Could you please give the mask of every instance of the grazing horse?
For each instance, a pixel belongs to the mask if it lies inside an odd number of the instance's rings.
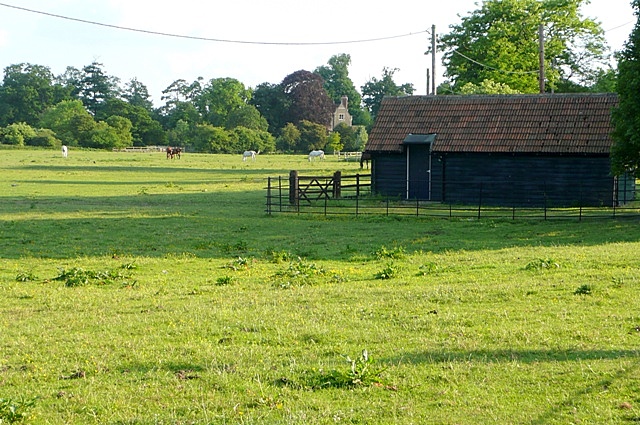
[[[320,150],[314,150],[309,153],[308,158],[309,161],[312,161],[312,159],[317,158],[323,160],[324,160],[325,156],[324,151]]]
[[[181,154],[182,150],[180,147],[174,147],[172,150],[172,157],[176,157],[179,159],[181,158]]]
[[[173,150],[173,148],[169,146],[166,149],[166,155],[167,159],[173,159],[174,155]]]
[[[368,170],[369,168],[369,162],[372,158],[371,159],[371,154],[368,152],[362,152],[360,159],[360,167],[362,170],[365,162],[366,160],[366,166]]]
[[[257,159],[256,158],[256,156],[259,152],[258,150],[258,152],[251,150],[247,151],[244,151],[242,160],[245,161],[249,158],[250,158],[253,160]]]

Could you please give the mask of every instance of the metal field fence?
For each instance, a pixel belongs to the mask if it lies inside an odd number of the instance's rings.
[[[486,182],[476,187],[467,184],[466,194],[475,192],[475,196],[467,196],[466,200],[437,201],[407,196],[390,196],[378,194],[372,189],[370,174],[342,175],[338,173],[331,176],[300,176],[293,170],[288,177],[268,177],[266,189],[266,214],[283,214],[349,215],[354,216],[373,215],[482,219],[492,218],[513,219],[575,219],[640,217],[640,202],[636,187],[625,188],[624,192],[608,191],[595,191],[577,192],[574,200],[568,201],[547,187],[535,193],[529,189],[520,191],[515,185],[509,189],[509,197],[505,196],[503,183],[492,186]]]

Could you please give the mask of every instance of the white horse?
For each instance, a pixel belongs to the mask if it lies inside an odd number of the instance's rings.
[[[242,160],[245,161],[249,158],[250,158],[253,160],[257,159],[256,158],[256,156],[259,152],[258,150],[258,152],[251,150],[249,151],[245,151],[243,154],[243,156]]]
[[[312,161],[312,159],[317,158],[323,160],[324,160],[325,156],[324,151],[320,150],[314,150],[309,153],[308,158],[309,161]]]

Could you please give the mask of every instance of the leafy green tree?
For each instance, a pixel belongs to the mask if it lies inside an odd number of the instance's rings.
[[[103,121],[94,122],[90,131],[83,132],[83,137],[80,142],[80,146],[85,147],[99,149],[108,149],[116,147],[119,145],[119,136],[116,129],[115,129]]]
[[[131,131],[133,146],[139,146],[162,145],[166,144],[167,138],[166,134],[161,124],[152,117],[148,109],[142,106],[129,103],[119,99],[113,98],[106,101],[96,117],[99,120],[108,120],[109,117],[116,116],[124,117],[130,121],[132,126]]]
[[[107,142],[100,139],[107,139],[108,135],[97,135],[95,140],[93,140],[95,134],[106,130],[104,126],[107,124],[101,121],[100,128],[98,128],[98,124],[90,113],[85,111],[85,114],[78,114],[71,117],[69,124],[69,126],[78,146],[85,147],[92,147],[101,148],[109,142]]]
[[[23,63],[15,65],[11,65],[5,68],[3,81],[0,87],[0,126],[20,122],[36,125],[41,113],[55,102],[55,88],[53,75],[48,67]]]
[[[185,101],[183,102],[179,102],[172,105],[171,109],[164,108],[158,116],[164,128],[171,129],[175,127],[180,120],[194,126],[203,123],[203,119],[193,103],[189,101]]]
[[[232,146],[232,137],[230,132],[221,127],[216,127],[210,124],[199,124],[195,126],[193,133],[192,142],[195,150],[199,152],[212,153],[234,153],[234,146]]]
[[[292,123],[287,123],[282,129],[280,135],[276,141],[276,146],[277,150],[281,151],[286,153],[295,151],[300,141],[301,135],[300,130]]]
[[[300,140],[296,150],[300,152],[307,152],[313,150],[324,149],[328,141],[328,131],[325,126],[307,120],[303,120],[297,125],[300,132]]]
[[[142,83],[135,78],[133,78],[126,84],[122,94],[123,99],[133,106],[141,107],[150,112],[153,110],[153,105],[150,99],[148,88]]]
[[[330,152],[338,152],[342,151],[344,147],[342,143],[341,142],[341,138],[340,133],[334,131],[334,132],[329,133],[327,146]]]
[[[271,134],[262,130],[256,130],[240,126],[238,126],[231,130],[231,132],[237,140],[235,144],[234,150],[237,154],[247,150],[253,150],[263,152],[272,152],[275,148],[275,140]]]
[[[594,72],[605,63],[607,49],[603,31],[598,23],[581,16],[580,9],[589,0],[487,0],[481,3],[481,7],[462,19],[461,23],[450,27],[451,32],[440,37],[438,46],[444,51],[443,60],[446,69],[445,74],[450,80],[453,91],[458,92],[467,83],[480,85],[485,79],[506,85],[522,93],[539,93],[539,24],[544,23],[546,88],[556,91],[562,81],[570,80],[583,85],[594,77]]]
[[[201,83],[203,79],[202,77],[198,77],[198,79],[189,85],[184,79],[179,79],[170,84],[166,89],[162,91],[163,95],[161,98],[166,103],[165,107],[170,110],[174,105],[178,103],[190,101],[194,99],[198,96],[202,89]]]
[[[116,115],[112,115],[106,119],[106,123],[115,130],[118,137],[116,145],[110,147],[115,147],[120,148],[127,147],[132,145],[132,125],[131,121],[127,118],[120,116]]]
[[[200,93],[194,99],[194,104],[204,120],[204,121],[216,126],[229,128],[227,121],[231,112],[237,109],[245,107],[251,96],[251,90],[247,89],[240,81],[232,78],[219,78],[211,80],[205,85]]]
[[[268,122],[268,131],[274,134],[286,125],[286,114],[290,106],[291,102],[287,97],[279,84],[262,83],[255,88],[249,103],[253,105]]]
[[[167,131],[167,140],[169,145],[174,146],[186,147],[190,147],[194,150],[196,150],[193,139],[193,135],[195,128],[195,123],[192,127],[188,122],[183,120],[179,120],[176,124],[174,128]]]
[[[340,104],[342,96],[347,96],[349,100],[348,107],[349,112],[353,119],[353,125],[368,124],[367,115],[363,113],[362,102],[362,97],[355,87],[349,76],[348,68],[351,63],[351,56],[348,54],[339,54],[331,57],[326,65],[318,67],[314,72],[318,74],[324,79],[324,86],[329,96],[335,104]]]
[[[24,146],[26,141],[36,136],[36,130],[32,127],[26,123],[22,122],[18,123],[14,123],[10,124],[4,128],[1,132],[2,138],[2,143],[11,145]]]
[[[617,70],[612,68],[608,68],[606,69],[602,69],[597,72],[594,83],[589,88],[589,92],[602,93],[613,93],[617,91]]]
[[[82,86],[81,80],[83,79],[83,75],[82,71],[74,67],[68,66],[63,74],[56,77],[56,81],[59,86],[63,87],[67,97],[60,99],[57,103],[62,100],[68,100],[79,99],[79,97]]]
[[[354,150],[359,151],[364,151],[366,144],[368,141],[368,133],[365,127],[363,126],[355,126],[356,140],[357,148]]]
[[[80,81],[79,96],[86,108],[95,116],[104,102],[119,95],[119,78],[108,76],[102,69],[102,64],[95,61],[89,65],[83,67]]]
[[[51,147],[61,147],[62,143],[55,135],[55,133],[50,129],[37,129],[35,136],[29,139],[25,140],[25,144],[30,146]]]
[[[385,67],[382,72],[383,74],[380,80],[373,77],[366,83],[362,87],[363,102],[373,118],[376,116],[383,98],[386,96],[399,96],[412,95],[414,91],[414,86],[410,83],[406,83],[398,86],[393,79],[394,75],[399,69],[395,68],[389,68]]]
[[[469,82],[462,86],[460,90],[460,94],[466,95],[479,94],[519,94],[519,92],[506,84],[496,82],[492,80],[484,80],[479,84]]]
[[[78,146],[82,137],[86,137],[93,127],[91,123],[95,124],[93,117],[87,111],[80,100],[63,101],[51,107],[44,112],[40,121],[40,127],[52,129],[58,138],[65,144],[69,146]]]
[[[267,120],[263,117],[255,106],[247,104],[243,104],[231,110],[227,116],[226,129],[232,129],[236,127],[243,127],[263,131],[267,131],[269,126]]]
[[[359,150],[357,145],[356,132],[355,128],[344,123],[340,123],[334,128],[333,132],[340,135],[339,141],[342,146],[340,150],[344,150],[350,152]]]
[[[626,172],[636,177],[640,177],[640,47],[640,0],[633,0],[632,4],[637,20],[628,40],[625,44],[623,51],[619,53],[617,86],[619,99],[619,106],[613,111],[612,122],[614,128],[612,135],[614,142],[611,153],[612,163],[612,171],[614,175],[621,175]]]
[[[301,70],[288,75],[281,83],[281,88],[283,92],[288,99],[288,109],[286,113],[286,122],[291,122],[296,124],[306,120],[327,127],[330,123],[332,114],[335,110],[335,105],[328,95],[324,87],[324,80],[320,75],[305,70]]]

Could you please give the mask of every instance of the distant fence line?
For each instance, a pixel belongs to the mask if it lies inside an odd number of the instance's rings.
[[[543,219],[570,219],[640,217],[640,203],[636,189],[623,192],[624,198],[613,201],[614,193],[601,193],[594,196],[611,200],[610,204],[597,206],[581,203],[579,199],[569,206],[557,204],[557,194],[544,192],[544,201],[538,201],[539,196],[533,196],[534,201],[528,201],[532,196],[531,190],[519,193],[516,186],[510,194],[512,199],[520,199],[509,205],[496,205],[497,193],[492,193],[490,185],[486,182],[478,188],[477,202],[471,203],[441,202],[415,198],[384,196],[372,192],[371,174],[342,175],[339,171],[330,176],[304,176],[295,171],[291,171],[288,177],[268,177],[266,191],[266,213],[270,215],[283,213],[333,215],[394,215],[427,216],[447,218],[497,218],[520,219],[526,218]]]
[[[131,146],[133,147],[119,148],[113,148],[113,152],[137,152],[141,153],[152,152],[166,152],[166,146]]]

